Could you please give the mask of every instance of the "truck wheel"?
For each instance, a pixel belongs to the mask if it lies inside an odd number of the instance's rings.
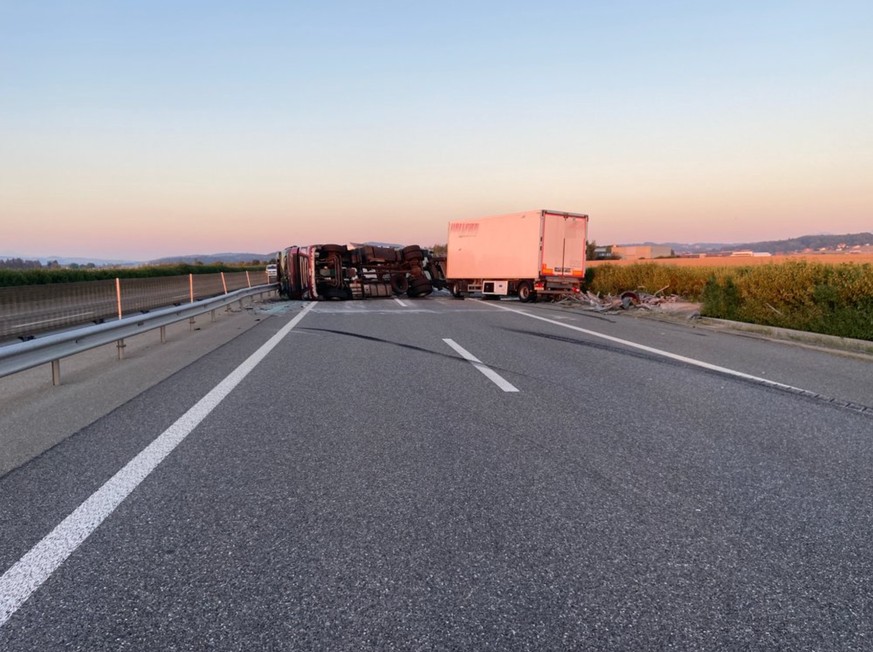
[[[462,285],[457,282],[452,284],[451,291],[454,298],[459,299],[463,299],[466,297],[461,289]]]
[[[423,253],[419,245],[412,245],[406,247],[401,250],[402,255],[404,260],[408,262],[419,260],[423,259]]]
[[[517,294],[520,301],[524,303],[530,302],[533,299],[534,295],[533,289],[529,281],[523,281],[518,284],[517,289]]]
[[[326,299],[333,300],[343,300],[349,298],[349,294],[346,289],[342,288],[327,288],[322,292],[322,296]]]
[[[421,276],[413,278],[407,291],[407,295],[410,297],[416,297],[430,294],[433,290],[430,280],[425,277]]]
[[[324,255],[332,253],[345,253],[349,250],[345,247],[340,245],[332,244],[326,244],[318,247],[320,254]]]
[[[390,282],[392,290],[395,294],[402,294],[408,290],[409,286],[409,282],[405,275],[401,274],[397,274],[390,278]]]

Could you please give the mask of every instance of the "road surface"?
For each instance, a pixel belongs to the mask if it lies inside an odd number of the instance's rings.
[[[552,306],[435,298],[308,304],[295,302],[0,479],[0,650],[255,650],[773,649],[860,650],[873,648],[873,481],[873,365],[865,359],[674,324],[567,311]]]

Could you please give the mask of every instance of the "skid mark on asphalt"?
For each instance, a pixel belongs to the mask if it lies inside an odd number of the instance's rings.
[[[653,355],[685,364],[786,392],[792,394],[814,399],[828,404],[873,416],[873,406],[869,406],[826,396],[813,391],[760,377],[674,353],[605,334],[512,308],[496,305],[492,307],[533,319],[565,328]]]

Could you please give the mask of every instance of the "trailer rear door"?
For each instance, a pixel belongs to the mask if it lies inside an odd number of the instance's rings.
[[[543,217],[543,239],[541,272],[543,276],[561,276],[584,277],[585,271],[585,257],[587,234],[587,216],[544,212]]]

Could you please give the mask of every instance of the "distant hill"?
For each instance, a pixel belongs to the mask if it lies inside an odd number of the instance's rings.
[[[49,256],[32,256],[6,255],[0,254],[0,261],[8,261],[18,259],[28,262],[32,262],[34,267],[41,265],[46,266],[50,263],[55,262],[62,266],[75,265],[85,266],[90,264],[99,267],[116,267],[133,266],[140,263],[137,261],[114,259],[85,258],[81,257]]]
[[[84,266],[90,264],[99,267],[124,267],[144,265],[179,264],[195,264],[199,262],[205,264],[213,264],[222,262],[230,264],[237,263],[248,263],[256,260],[265,262],[276,258],[276,252],[264,254],[254,253],[228,253],[187,255],[166,257],[148,261],[55,256],[40,256],[0,255],[0,261],[10,261],[18,259],[32,263],[35,268],[41,265],[45,266],[52,262],[56,262],[62,266],[77,265]]]
[[[272,252],[268,254],[248,253],[237,253],[227,252],[225,253],[209,254],[187,255],[159,258],[160,259],[150,260],[147,264],[155,265],[168,264],[192,264],[201,263],[205,264],[228,263],[246,263],[254,261],[262,261],[264,262],[276,259],[276,253]]]
[[[851,248],[857,246],[873,245],[873,232],[835,235],[829,234],[807,235],[783,240],[738,243],[720,243],[708,242],[698,243],[658,242],[626,243],[625,246],[642,245],[656,245],[669,247],[676,253],[714,253],[747,250],[777,254],[782,253],[801,252],[808,249],[815,251],[822,249],[835,250],[841,245]],[[275,260],[276,252],[264,253],[245,253],[226,252],[213,254],[197,254],[167,257],[145,261],[93,259],[56,256],[42,256],[0,255],[0,261],[19,259],[26,261],[36,261],[45,266],[52,260],[63,266],[74,264],[81,265],[92,264],[99,267],[110,266],[126,266],[172,264],[212,264],[223,263],[232,264],[259,261],[266,262]],[[390,246],[395,247],[400,245],[367,242],[363,244]]]
[[[241,253],[225,252],[227,253],[190,255],[167,257],[149,261],[147,264],[193,264],[200,262],[204,264],[227,263],[246,263],[256,260],[265,262],[270,261],[275,261],[278,252],[271,252],[266,254],[248,253]],[[398,248],[404,246],[399,244],[376,242],[369,242],[353,244],[356,246],[368,245],[373,246],[382,246],[394,248]]]
[[[808,249],[814,250],[825,249],[832,250],[842,245],[850,247],[856,246],[873,245],[873,233],[865,232],[864,233],[835,235],[808,235],[786,240],[755,242],[742,245],[742,248],[757,251],[764,251],[772,253],[785,253],[801,251]]]
[[[677,253],[683,252],[696,253],[710,253],[739,250],[749,250],[776,254],[798,252],[810,249],[815,251],[821,249],[834,250],[842,244],[848,247],[869,245],[873,245],[873,233],[863,232],[863,233],[835,235],[828,234],[808,235],[782,240],[739,243],[661,243],[647,242],[641,244],[667,246]]]

